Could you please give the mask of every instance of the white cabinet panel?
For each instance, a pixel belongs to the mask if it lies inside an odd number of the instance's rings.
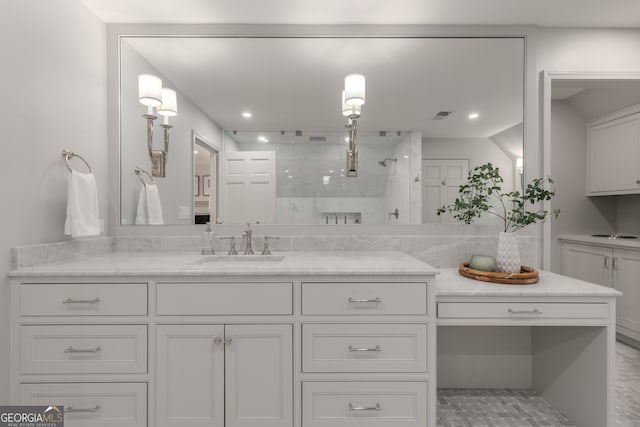
[[[640,335],[640,252],[616,249],[613,266],[613,284],[614,288],[622,292],[623,296],[617,300],[617,324],[636,333],[636,335],[631,338],[638,339]]]
[[[592,126],[590,130],[590,136],[588,145],[589,195],[635,193],[640,192],[640,119],[638,113]]]
[[[64,374],[77,373],[81,374],[100,373],[145,373],[147,369],[147,325],[26,325],[21,327],[21,372],[27,374]]]
[[[224,327],[220,325],[158,325],[157,330],[157,384],[156,417],[157,427],[193,426],[198,427],[224,427]]]
[[[157,311],[159,315],[262,315],[292,314],[292,283],[157,283]]]
[[[447,318],[508,319],[513,321],[545,319],[608,319],[609,311],[608,305],[604,303],[551,303],[529,302],[525,303],[515,302],[438,302],[438,318]]]
[[[427,314],[427,283],[302,283],[302,310],[304,315],[336,315],[340,314],[353,315],[392,314]]]
[[[428,394],[426,382],[304,382],[303,387],[303,427],[319,427],[323,426],[340,427],[350,427],[371,425],[389,427],[422,427],[427,426],[427,406]]]
[[[565,244],[562,251],[563,274],[582,280],[587,281],[601,285],[611,287],[611,283],[612,249],[600,247],[583,245]]]
[[[303,329],[303,372],[427,372],[427,356],[428,352],[426,324],[304,324]]]
[[[226,349],[226,375],[225,379],[226,399],[226,427],[289,427],[293,425],[293,398],[292,329],[291,325],[226,325],[225,329]]]
[[[147,427],[147,383],[32,383],[20,385],[20,403],[27,405],[42,405],[59,404],[65,407],[64,422],[65,426],[74,427]]]
[[[20,315],[25,316],[78,316],[147,315],[147,283],[130,284],[116,283],[85,283],[63,284],[29,284],[21,285],[20,292]]]

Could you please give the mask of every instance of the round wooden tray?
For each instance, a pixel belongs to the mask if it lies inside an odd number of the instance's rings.
[[[504,284],[520,285],[533,284],[539,282],[539,274],[537,270],[531,267],[521,266],[521,273],[507,273],[482,271],[469,268],[469,262],[466,262],[459,265],[458,271],[462,276],[481,281]]]

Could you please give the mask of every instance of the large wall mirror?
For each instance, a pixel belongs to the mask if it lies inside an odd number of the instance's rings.
[[[408,224],[441,223],[449,219],[435,216],[435,210],[456,195],[458,185],[471,167],[490,161],[500,167],[509,189],[520,185],[522,175],[525,56],[524,37],[248,37],[143,36],[119,36],[120,162],[120,225],[136,224],[142,183],[134,174],[135,167],[158,172],[147,142],[151,137],[153,153],[163,152],[163,176],[155,176],[164,225],[191,224],[207,221],[229,224],[252,222],[271,224]],[[366,101],[362,108],[357,130],[358,177],[346,175],[348,139],[347,120],[342,114],[341,95],[346,74],[359,73],[366,77]],[[156,109],[140,104],[140,74],[157,76],[164,87],[176,91],[177,110],[170,108],[168,122]],[[149,125],[147,114],[158,116]]]

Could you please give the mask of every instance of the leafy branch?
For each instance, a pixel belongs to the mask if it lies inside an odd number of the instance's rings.
[[[503,192],[502,187],[504,181],[498,168],[494,167],[490,162],[476,167],[470,172],[466,183],[459,187],[459,197],[451,204],[438,209],[436,214],[440,215],[446,212],[451,213],[454,219],[470,224],[477,218],[486,212],[494,215],[502,220],[504,225],[503,231],[516,231],[539,221],[544,221],[549,214],[547,210],[527,210],[528,205],[535,206],[538,202],[549,201],[555,194],[555,190],[545,190],[545,184],[553,184],[551,177],[535,179],[522,191]],[[496,199],[498,202],[496,207],[492,206],[490,199]],[[552,213],[557,217],[559,210]]]

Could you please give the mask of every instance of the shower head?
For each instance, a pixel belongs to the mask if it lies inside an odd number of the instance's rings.
[[[382,161],[378,162],[379,165],[383,167],[387,167],[387,161],[392,161],[397,162],[397,158],[386,158]]]

